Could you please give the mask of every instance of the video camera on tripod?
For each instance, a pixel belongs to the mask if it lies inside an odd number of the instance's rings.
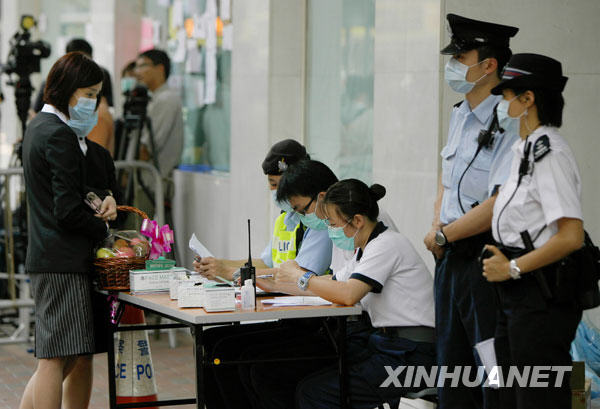
[[[49,56],[51,52],[51,46],[46,42],[41,40],[37,41],[31,41],[31,34],[29,30],[33,28],[37,24],[32,15],[22,15],[20,26],[21,30],[16,32],[9,43],[10,49],[6,63],[2,66],[1,71],[7,74],[10,78],[7,84],[15,87],[15,97],[18,115],[22,125],[22,132],[24,137],[28,113],[31,103],[31,97],[33,90],[29,76],[33,73],[41,72],[41,59]],[[19,161],[21,157],[19,144],[16,148]],[[17,75],[15,79],[13,75]]]

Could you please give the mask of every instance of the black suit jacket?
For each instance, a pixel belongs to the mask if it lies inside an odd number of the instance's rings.
[[[86,138],[88,150],[86,155],[87,175],[86,183],[98,194],[98,189],[103,195],[107,189],[112,192],[117,204],[122,203],[122,193],[117,181],[115,167],[113,159],[109,151],[99,144]],[[120,212],[116,221],[111,222],[111,228],[119,228],[123,223],[127,217],[127,213]]]
[[[103,199],[107,193],[97,189],[91,189],[86,186],[86,161],[74,132],[54,114],[41,112],[28,124],[23,145],[23,164],[30,218],[29,225],[29,239],[25,270],[29,272],[87,272],[91,269],[92,251],[94,245],[107,236],[107,228],[102,220],[93,216],[93,211],[83,202],[84,194],[93,190]]]

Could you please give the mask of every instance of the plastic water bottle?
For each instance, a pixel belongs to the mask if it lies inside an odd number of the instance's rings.
[[[246,279],[241,289],[241,302],[243,310],[255,310],[255,298],[254,287],[252,283],[252,279]]]

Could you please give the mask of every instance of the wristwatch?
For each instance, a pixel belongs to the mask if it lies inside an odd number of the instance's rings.
[[[308,287],[309,281],[312,277],[316,275],[314,272],[308,271],[298,279],[297,284],[300,289],[304,291],[306,291]]]
[[[440,247],[445,247],[449,244],[445,235],[443,232],[442,228],[439,228],[441,229],[437,231],[435,235],[435,243]]]
[[[509,273],[512,279],[520,279],[521,277],[521,271],[519,267],[518,267],[515,259],[511,259],[509,263],[510,266]]]

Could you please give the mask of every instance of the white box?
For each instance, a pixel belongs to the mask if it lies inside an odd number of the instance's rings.
[[[193,281],[194,283],[199,282],[203,282],[205,279],[199,275],[195,274],[190,274],[188,278],[188,271],[187,270],[183,271],[177,271],[173,272],[171,279],[169,281],[169,285],[170,299],[174,300],[178,299],[178,290],[180,283],[189,280]]]
[[[210,312],[230,311],[234,311],[236,306],[235,293],[234,287],[227,286],[221,287],[215,286],[217,287],[205,287],[204,292],[204,307],[205,311]]]
[[[188,270],[184,268],[178,267],[164,270],[131,270],[129,275],[130,281],[130,290],[131,294],[151,293],[169,291],[170,287],[169,282],[174,272],[183,271],[184,273]]]
[[[178,290],[178,308],[198,308],[203,307],[204,303],[204,296],[205,290],[202,284],[196,285],[192,282],[186,282],[184,281],[180,283]]]

